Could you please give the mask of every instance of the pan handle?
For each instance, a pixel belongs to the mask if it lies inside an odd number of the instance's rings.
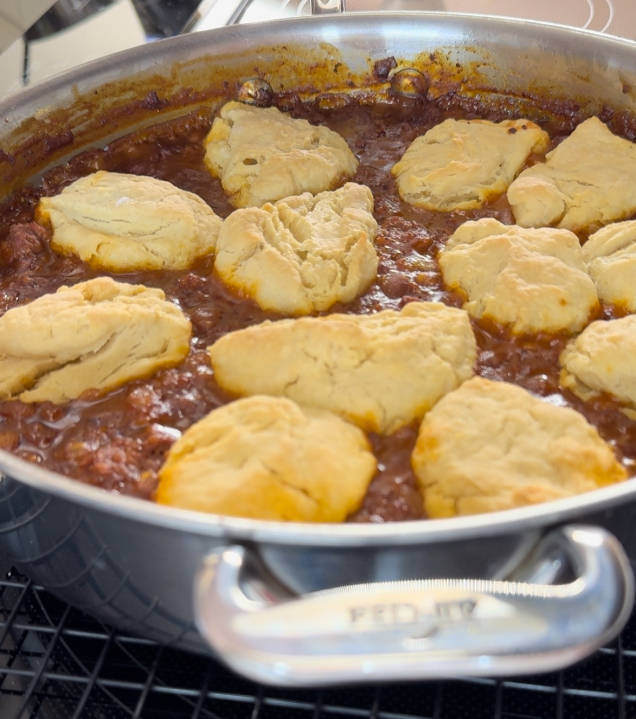
[[[219,657],[238,673],[259,682],[284,686],[311,686],[367,681],[445,678],[456,676],[494,676],[551,671],[581,660],[618,634],[629,617],[634,598],[634,578],[630,563],[618,541],[602,528],[572,525],[554,529],[540,540],[532,554],[532,567],[524,566],[523,573],[539,579],[558,546],[568,561],[574,578],[566,584],[472,579],[416,580],[348,586],[292,598],[270,577],[255,553],[242,546],[222,547],[207,556],[195,582],[195,615],[199,629]]]
[[[318,15],[337,14],[345,12],[345,0],[311,0],[310,4],[311,10],[311,14],[315,16]]]

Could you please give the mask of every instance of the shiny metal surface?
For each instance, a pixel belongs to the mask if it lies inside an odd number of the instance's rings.
[[[289,593],[300,595],[343,585],[424,579],[507,579],[527,558],[545,532],[563,523],[584,522],[606,527],[619,539],[632,562],[636,561],[636,483],[628,482],[567,500],[491,515],[380,526],[314,526],[251,521],[172,510],[79,484],[0,451],[0,548],[28,574],[70,603],[110,623],[192,651],[212,651],[194,624],[193,601],[196,576],[212,550],[236,544],[253,547],[268,570]],[[355,79],[371,75],[374,61],[393,55],[398,61],[397,71],[426,63],[433,50],[441,53],[450,65],[470,68],[466,83],[457,80],[454,91],[470,93],[476,90],[517,97],[528,91],[578,98],[589,114],[606,105],[633,112],[636,86],[636,45],[628,41],[536,23],[434,13],[365,15],[345,14],[260,25],[237,26],[162,41],[92,63],[27,90],[0,103],[3,122],[0,145],[6,153],[15,152],[13,164],[0,156],[0,177],[5,193],[21,172],[43,170],[38,153],[28,156],[17,151],[35,129],[30,117],[37,116],[39,127],[76,137],[73,152],[96,138],[123,132],[126,127],[102,127],[103,111],[127,106],[133,98],[143,98],[150,88],[161,88],[162,97],[179,96],[185,86],[193,88],[191,104],[180,105],[175,111],[185,112],[198,106],[197,96],[218,77],[237,86],[256,73],[277,89],[295,87],[304,65],[302,58],[323,59],[325,67],[337,57]],[[126,118],[133,124],[158,122],[157,111],[139,104]],[[61,147],[47,162],[60,162],[70,148]],[[286,46],[284,62],[277,48]]]
[[[312,15],[322,15],[340,13],[345,11],[345,7],[344,0],[311,0],[310,6]]]
[[[190,18],[182,30],[185,33],[203,29],[204,21],[206,30],[228,26],[237,22],[243,12],[250,3],[250,0],[203,0],[197,9]]]
[[[233,22],[257,22],[288,17],[316,15],[326,12],[347,12],[444,11],[454,13],[472,13],[503,17],[511,17],[559,24],[636,39],[636,5],[630,0],[568,0],[558,3],[548,0],[487,0],[387,0],[312,0],[277,0],[249,0]],[[211,1],[213,5],[216,0],[205,0],[201,3],[195,28],[202,30],[220,26],[215,10],[208,10]],[[221,12],[220,2],[216,2],[216,10]]]
[[[567,560],[577,573],[569,583],[552,585],[533,578],[521,582],[465,579],[421,580],[344,586],[336,590],[319,592],[299,598],[289,597],[275,585],[243,545],[215,551],[207,558],[197,580],[194,609],[198,627],[223,660],[237,672],[260,683],[305,686],[460,676],[497,676],[550,671],[567,666],[590,654],[620,632],[630,615],[634,597],[634,576],[622,548],[610,534],[596,528],[566,525],[542,538],[524,570],[530,577]]]

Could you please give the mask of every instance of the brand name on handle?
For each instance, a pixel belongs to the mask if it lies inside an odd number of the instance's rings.
[[[394,625],[418,624],[424,622],[433,622],[437,624],[444,621],[453,622],[469,619],[473,616],[477,604],[476,600],[468,599],[430,603],[425,607],[421,607],[414,603],[406,602],[398,602],[380,603],[350,607],[349,612],[350,623],[354,629],[363,629]]]

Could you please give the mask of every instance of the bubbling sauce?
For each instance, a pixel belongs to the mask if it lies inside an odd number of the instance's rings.
[[[193,331],[190,355],[180,366],[158,372],[150,378],[131,382],[101,397],[90,393],[64,404],[0,401],[0,448],[69,477],[119,493],[152,500],[158,472],[172,443],[185,429],[217,407],[233,399],[216,384],[205,349],[223,334],[281,316],[260,310],[254,302],[226,288],[213,274],[213,258],[204,258],[187,271],[141,272],[111,275],[118,280],[160,288],[192,319]],[[390,170],[415,138],[447,117],[499,120],[510,118],[510,108],[450,96],[429,103],[404,99],[379,106],[352,102],[324,111],[319,103],[306,105],[283,98],[293,115],[326,125],[344,136],[361,162],[354,181],[367,185],[373,192],[379,229],[376,244],[380,260],[377,280],[366,293],[348,305],[335,305],[331,311],[361,313],[400,308],[409,301],[438,301],[461,307],[462,298],[444,288],[436,258],[437,251],[461,223],[489,215],[511,225],[513,217],[504,197],[479,210],[438,213],[415,208],[400,201]],[[203,142],[213,119],[203,111],[120,138],[103,148],[86,151],[48,173],[35,185],[16,193],[0,210],[0,313],[51,291],[95,277],[98,273],[77,258],[60,256],[50,250],[48,231],[32,222],[39,197],[54,195],[76,179],[98,170],[150,175],[200,195],[223,218],[232,210],[218,180],[210,176],[203,163]],[[506,329],[486,321],[472,321],[478,345],[477,375],[515,383],[550,401],[579,411],[592,423],[632,474],[636,473],[636,423],[623,415],[617,402],[607,396],[585,403],[558,386],[558,357],[569,337],[565,335],[512,336]],[[360,508],[349,519],[356,522],[382,522],[423,518],[422,500],[409,462],[418,428],[407,426],[389,437],[369,436],[379,467]],[[551,115],[544,125],[555,146],[581,119],[566,111]],[[621,316],[619,309],[603,305],[600,315],[605,318]],[[629,122],[621,133],[633,140]]]

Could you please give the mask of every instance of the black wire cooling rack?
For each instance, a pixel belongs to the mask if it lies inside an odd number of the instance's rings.
[[[212,659],[175,650],[112,629],[63,603],[14,569],[5,567],[0,570],[0,719],[346,719],[636,719],[636,615],[616,641],[576,667],[548,675],[492,680],[425,682],[312,690],[283,690],[260,686],[236,676]]]

